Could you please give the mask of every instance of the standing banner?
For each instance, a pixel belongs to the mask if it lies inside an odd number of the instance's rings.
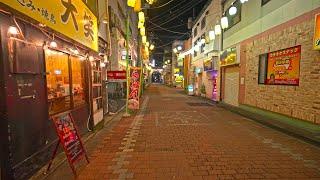
[[[315,23],[314,38],[314,42],[313,44],[314,50],[320,50],[320,14],[317,14],[315,17]]]
[[[52,120],[55,126],[56,132],[59,138],[59,140],[55,149],[52,156],[51,160],[47,169],[47,173],[49,171],[54,158],[55,158],[59,145],[60,144],[61,144],[66,155],[70,166],[75,176],[77,175],[76,172],[75,166],[74,164],[83,158],[84,156],[89,164],[89,160],[78,132],[74,121],[70,112],[66,112],[68,113],[63,113],[52,117]]]
[[[298,86],[299,84],[300,63],[301,55],[301,45],[281,50],[269,53],[268,56],[267,75],[266,84],[273,85],[291,85]]]
[[[128,108],[134,110],[139,109],[140,102],[139,101],[140,84],[141,68],[139,67],[130,67],[130,71],[129,88],[128,104]]]

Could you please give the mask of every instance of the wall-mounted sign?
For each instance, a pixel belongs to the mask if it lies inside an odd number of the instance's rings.
[[[98,39],[97,22],[97,18],[81,0],[56,0],[52,1],[38,0],[1,0],[1,3],[5,4],[14,9],[46,25],[56,31],[61,33],[70,38],[98,52]]]
[[[235,47],[231,47],[233,48],[229,48],[223,51],[220,56],[220,64],[221,66],[225,66],[232,65],[240,63],[239,60],[239,58],[237,56],[238,52],[237,54],[237,48]]]
[[[281,50],[269,53],[268,54],[267,72],[266,83],[264,84],[275,85],[299,85],[299,73],[300,69],[301,49],[301,45]]]
[[[314,42],[313,46],[315,50],[320,50],[320,14],[317,14],[315,17],[315,23],[314,38]]]
[[[211,58],[209,59],[207,59],[203,61],[204,71],[209,71],[213,70],[213,63]]]
[[[128,104],[128,108],[131,109],[139,109],[140,103],[139,98],[140,85],[140,81],[141,69],[136,67],[130,67],[130,84],[129,89]]]
[[[107,78],[109,82],[125,82],[126,80],[126,71],[108,71],[107,74]]]

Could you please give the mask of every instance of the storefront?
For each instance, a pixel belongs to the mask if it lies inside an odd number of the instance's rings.
[[[235,47],[229,48],[222,52],[220,56],[220,63],[222,75],[222,101],[226,103],[234,106],[238,106],[239,104],[239,91],[240,71],[239,62],[240,64],[239,46]]]
[[[96,117],[97,112],[101,112],[103,103],[101,94],[102,70],[100,65],[102,59],[98,54],[97,20],[95,16],[81,1],[73,4],[78,10],[79,16],[75,18],[68,17],[66,9],[63,4],[53,6],[42,1],[23,2],[5,0],[0,3],[1,12],[0,16],[1,48],[0,52],[1,102],[1,119],[5,121],[0,124],[2,143],[1,160],[1,178],[6,179],[26,179],[48,162],[54,145],[58,141],[50,116],[70,110],[82,135],[92,129],[102,117]],[[85,17],[85,21],[79,18]]]

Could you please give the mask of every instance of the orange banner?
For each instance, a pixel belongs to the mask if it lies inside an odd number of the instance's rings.
[[[266,84],[273,85],[299,85],[300,60],[301,58],[301,45],[293,47],[269,53],[268,56],[268,62],[267,77]]]
[[[314,37],[314,41],[313,46],[315,50],[320,50],[320,14],[317,14],[315,17],[315,24]]]

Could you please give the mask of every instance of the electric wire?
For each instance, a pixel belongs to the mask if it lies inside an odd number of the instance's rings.
[[[161,8],[169,4],[175,0],[172,0],[164,4],[157,7],[152,7],[148,9],[156,9]]]
[[[151,21],[148,21],[155,26],[156,26],[165,31],[178,34],[187,34],[185,33],[179,32],[170,30],[157,25],[158,24],[156,24]]]
[[[149,20],[154,20],[160,18],[164,17],[162,16],[167,14],[171,11],[173,10],[176,11],[174,9],[184,3],[186,2],[184,1],[182,1],[180,2],[169,9],[166,10],[162,12],[156,16],[155,16]],[[193,0],[191,1],[196,1],[194,0]]]

